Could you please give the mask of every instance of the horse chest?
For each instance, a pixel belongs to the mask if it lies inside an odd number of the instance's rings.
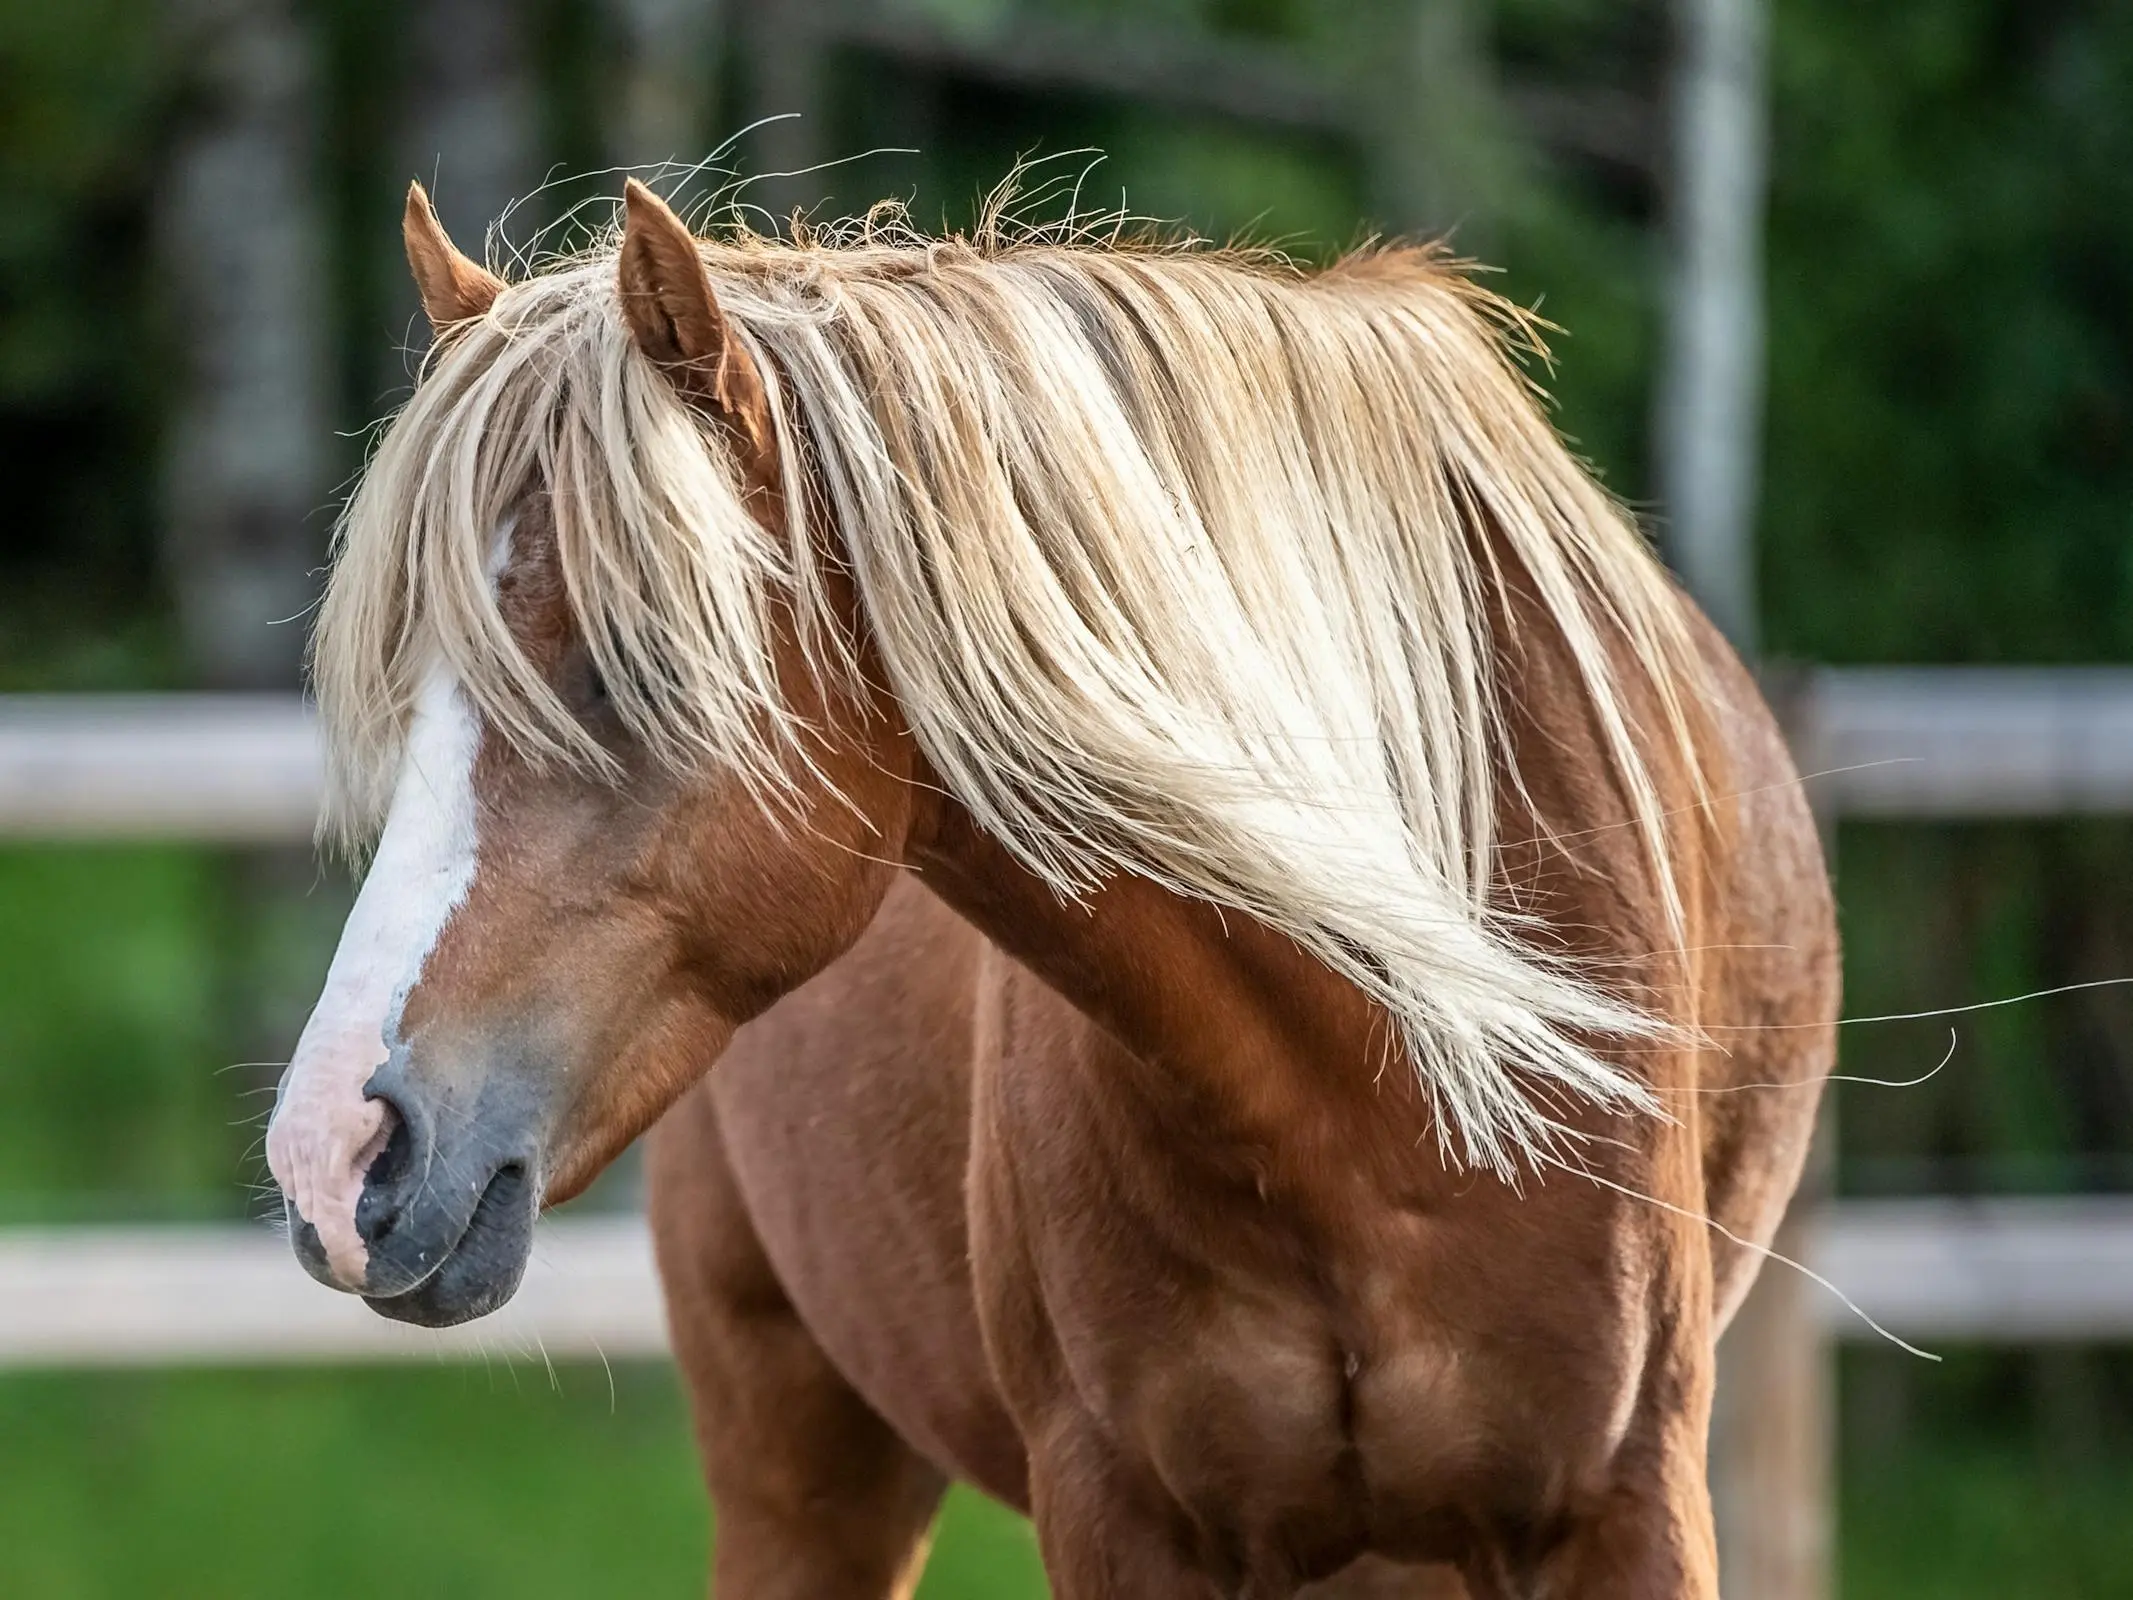
[[[1490,1339],[1443,1326],[1418,1306],[1390,1294],[1374,1319],[1331,1310],[1308,1296],[1234,1286],[1185,1308],[1148,1337],[1060,1328],[1081,1371],[1072,1402],[1123,1457],[1126,1479],[1143,1484],[1142,1495],[1188,1527],[1208,1570],[1256,1575],[1271,1586],[1333,1572],[1365,1552],[1411,1561],[1455,1560],[1483,1528],[1541,1525],[1559,1510],[1563,1486],[1592,1455],[1597,1432],[1578,1399],[1554,1415],[1532,1403],[1541,1384],[1521,1383],[1489,1349]]]
[[[1471,1510],[1479,1505],[1510,1522],[1545,1519],[1562,1483],[1603,1449],[1621,1369],[1605,1348],[1572,1349],[1532,1321],[1513,1298],[1446,1279],[1459,1263],[1427,1239],[1431,1227],[1412,1218],[1387,1218],[1353,1250],[1304,1272],[1259,1261],[1250,1269],[1179,1258],[1175,1240],[1140,1236],[1125,1218],[1082,1215],[1035,1222],[1037,1273],[1027,1288],[1054,1357],[1031,1415],[1063,1409],[1082,1418],[1125,1459],[1129,1473],[1182,1513],[1203,1540],[1252,1568],[1330,1570],[1365,1550],[1422,1561],[1452,1557],[1472,1533]],[[1540,1338],[1562,1353],[1561,1369],[1540,1380],[1519,1377]]]
[[[1355,1109],[1325,1102],[1275,1118],[1191,1101],[1034,990],[1010,991],[996,1054],[980,1065],[972,1180],[974,1266],[989,1350],[1040,1477],[1049,1440],[1074,1437],[1077,1460],[1095,1444],[1137,1495],[1194,1529],[1208,1569],[1262,1572],[1273,1579],[1332,1570],[1365,1550],[1412,1561],[1455,1558],[1482,1520],[1513,1528],[1544,1523],[1617,1438],[1638,1348],[1620,1324],[1637,1285],[1619,1271],[1610,1206],[1567,1191],[1526,1194],[1422,1164],[1423,1140],[1388,1094]]]

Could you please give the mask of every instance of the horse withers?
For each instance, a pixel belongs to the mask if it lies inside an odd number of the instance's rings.
[[[1309,273],[1273,257],[1009,226],[926,240],[887,217],[782,243],[738,230],[704,241],[635,183],[611,243],[511,285],[457,253],[414,190],[406,244],[437,343],[345,513],[313,662],[341,826],[377,849],[268,1135],[301,1261],[390,1317],[441,1325],[493,1310],[517,1285],[539,1207],[570,1197],[648,1126],[658,1252],[718,1519],[713,1589],[730,1600],[909,1595],[944,1486],[959,1478],[1030,1514],[1060,1598],[1325,1595],[1716,1596],[1705,1452],[1716,1336],[1745,1293],[1798,1174],[1833,1041],[1835,933],[1815,831],[1778,734],[1750,679],[1552,432],[1509,349],[1519,321],[1427,250],[1377,249]]]

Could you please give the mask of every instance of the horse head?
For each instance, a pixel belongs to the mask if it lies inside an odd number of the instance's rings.
[[[629,614],[588,614],[573,581],[590,552],[572,539],[571,517],[626,515],[631,509],[556,503],[584,486],[558,465],[600,444],[630,454],[632,471],[657,474],[661,440],[594,438],[613,413],[570,434],[539,409],[493,410],[469,430],[418,437],[434,413],[420,397],[385,444],[351,510],[342,566],[376,557],[429,567],[429,611],[444,613],[451,592],[489,628],[520,708],[535,703],[551,721],[538,738],[512,737],[466,680],[467,638],[412,610],[389,620],[405,701],[394,726],[398,760],[373,857],[319,999],[286,1073],[266,1144],[301,1261],[314,1276],[401,1320],[444,1326],[493,1310],[517,1287],[540,1206],[575,1194],[713,1062],[736,1027],[842,952],[885,894],[912,810],[910,743],[859,684],[810,666],[774,573],[795,477],[782,459],[761,360],[736,337],[688,230],[660,200],[633,182],[611,288],[593,310],[623,327],[603,371],[533,372],[550,384],[629,387],[635,410],[753,521],[763,571],[720,590],[722,552],[702,552],[711,570],[662,568],[655,551],[639,581],[710,586],[692,600],[748,612],[720,617],[761,660],[681,663],[673,639],[632,633]],[[499,370],[466,349],[479,333],[510,361],[533,338],[505,284],[452,248],[418,186],[405,213],[408,255],[439,345],[423,388],[459,385],[462,408]],[[750,768],[654,750],[640,734],[648,716],[705,670],[744,676],[720,733],[752,750]],[[316,666],[329,723],[375,714],[376,682],[352,682],[341,658],[371,623],[374,598],[344,571],[322,619]],[[454,572],[446,532],[392,501],[395,483],[418,501],[456,469],[474,486],[457,513],[493,518],[483,570]],[[616,547],[675,529],[614,530]]]

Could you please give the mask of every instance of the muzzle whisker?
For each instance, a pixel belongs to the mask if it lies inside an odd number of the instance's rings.
[[[267,1069],[286,1070],[290,1063],[285,1060],[280,1061],[254,1061],[232,1062],[213,1069],[212,1076],[221,1077],[235,1071],[255,1069]],[[246,1093],[273,1092],[270,1090],[251,1090]]]

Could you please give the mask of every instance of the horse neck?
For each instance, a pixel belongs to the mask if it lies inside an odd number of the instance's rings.
[[[1183,1078],[1201,1101],[1219,1106],[1238,1133],[1273,1136],[1307,1113],[1320,1121],[1345,1098],[1382,1099],[1379,1067],[1408,1082],[1383,1011],[1292,941],[1245,916],[1180,896],[1143,879],[1119,875],[1076,901],[1066,902],[951,804],[913,857],[929,887],[1094,1023],[1125,1054],[1120,1069],[1158,1073],[1168,1086]]]
[[[930,783],[936,810],[916,826],[909,858],[935,892],[1104,1030],[1142,1069],[1190,1078],[1203,1099],[1234,1111],[1241,1131],[1278,1141],[1301,1120],[1345,1130],[1409,1174],[1415,1145],[1435,1134],[1386,1012],[1292,941],[1255,921],[1122,874],[1075,902],[1064,902]],[[1516,903],[1547,920],[1566,955],[1606,964],[1663,1013],[1694,1025],[1696,963],[1683,957],[1650,874],[1629,800],[1612,776],[1565,641],[1521,594],[1503,632],[1520,643],[1500,662],[1512,756],[1524,781],[1498,784],[1497,870]],[[1676,871],[1683,883],[1701,883],[1702,829],[1676,829]],[[1684,805],[1693,797],[1685,774],[1667,773],[1666,802]],[[1632,709],[1647,720],[1657,715],[1640,692]]]

